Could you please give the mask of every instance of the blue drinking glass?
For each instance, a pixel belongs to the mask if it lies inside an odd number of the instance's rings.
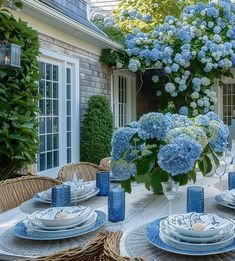
[[[204,211],[204,191],[203,187],[196,186],[192,186],[187,188],[187,212],[194,212],[203,213]]]
[[[229,190],[234,189],[235,189],[235,172],[229,172],[228,175],[228,186]]]
[[[71,194],[71,189],[69,185],[57,185],[59,186],[52,187],[51,196],[51,206],[54,207],[59,207],[70,206]]]
[[[98,194],[98,196],[108,196],[110,187],[110,177],[109,172],[105,171],[101,171],[96,173],[96,185],[100,190]]]
[[[110,189],[108,199],[108,220],[112,222],[116,222],[123,221],[125,218],[125,193],[124,189],[117,187]]]

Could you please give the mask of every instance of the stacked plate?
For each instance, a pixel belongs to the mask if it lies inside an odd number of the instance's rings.
[[[225,206],[230,208],[234,208],[235,210],[235,189],[231,189],[233,190],[229,190],[222,193],[221,194],[216,196],[215,198],[217,202],[218,203]]]
[[[177,215],[171,216],[165,219],[160,222],[160,237],[162,241],[176,248],[181,248],[191,250],[197,250],[202,251],[222,248],[232,243],[234,238],[234,229],[235,227],[232,221],[220,217],[214,214],[209,214],[189,213],[187,214]]]
[[[16,236],[23,238],[37,240],[54,240],[75,237],[84,234],[88,233],[97,229],[103,225],[105,221],[105,214],[100,211],[92,211],[89,207],[81,206],[76,207],[58,207],[50,208],[40,212],[37,212],[29,216],[24,220],[18,223],[14,228],[14,232]]]
[[[234,235],[235,225],[231,220],[217,216],[218,215],[212,214],[188,213],[187,214],[175,215],[165,218],[161,218],[149,223],[146,229],[146,237],[151,244],[159,248],[169,252],[186,255],[195,256],[218,254],[228,252],[235,249],[235,242]]]
[[[63,184],[70,185],[71,191],[71,204],[75,204],[76,203],[85,201],[90,198],[98,194],[99,192],[99,188],[96,187],[96,181],[92,181],[84,182],[83,180],[80,180],[76,181],[68,181]],[[51,189],[48,189],[48,190],[38,193],[32,197],[37,201],[49,204],[51,204]]]

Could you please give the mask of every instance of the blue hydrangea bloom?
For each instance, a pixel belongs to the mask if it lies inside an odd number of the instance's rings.
[[[187,116],[189,112],[187,107],[186,106],[182,106],[179,110],[179,113],[182,115]]]
[[[161,113],[157,113],[154,112],[143,115],[138,122],[138,133],[140,137],[144,140],[149,139],[153,139],[155,138],[159,140],[163,140],[166,136],[169,130],[171,125],[171,121],[169,116]]]
[[[112,147],[111,155],[112,159],[117,160],[119,160],[121,157],[123,153],[130,145],[130,141],[134,134],[137,133],[137,129],[135,128],[127,127],[123,127],[118,129],[113,134],[111,143]]]
[[[229,133],[228,126],[224,124],[224,123],[220,121],[213,120],[210,122],[209,129],[210,137],[208,141],[212,148],[215,152],[221,152],[225,151],[226,148],[228,143],[228,139]]]
[[[135,176],[137,172],[136,165],[132,163],[131,164],[126,161],[122,160],[120,160],[116,162],[115,163],[113,167],[112,166],[111,175],[114,177],[119,180],[126,180],[130,178],[131,176]]]
[[[193,125],[193,123],[187,116],[176,114],[167,113],[166,115],[168,115],[170,117],[171,121],[171,129],[182,127],[187,127]]]
[[[170,144],[163,146],[160,150],[158,154],[158,163],[161,168],[169,173],[173,176],[178,175],[185,174],[192,170],[194,168],[195,162],[199,159],[201,152],[201,146],[194,140],[187,137],[180,137],[175,139],[174,140],[171,144]]]
[[[219,116],[215,113],[211,111],[207,113],[206,116],[210,118],[212,120],[220,121]]]
[[[195,117],[195,124],[197,125],[206,127],[209,126],[210,122],[210,118],[208,116],[204,115],[199,115]]]

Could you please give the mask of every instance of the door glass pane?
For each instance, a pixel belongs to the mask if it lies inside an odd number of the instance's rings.
[[[127,123],[127,87],[127,78],[126,78],[122,76],[118,76],[118,85],[119,83],[118,90],[118,115],[119,127],[125,126]]]
[[[71,69],[69,68],[67,68],[66,73],[67,73],[66,78],[66,93],[67,107],[66,111],[67,123],[67,159],[67,163],[70,163],[72,159],[71,139],[72,134],[71,131],[71,105],[72,107],[71,100],[71,83],[72,85],[71,78]]]
[[[59,103],[58,96],[59,82],[59,70],[58,66],[49,63],[41,62],[40,65],[40,74],[41,78],[39,82],[39,92],[43,98],[39,102],[39,108],[40,110],[38,118],[40,124],[39,128],[40,150],[37,158],[38,166],[38,171],[42,171],[59,166]]]

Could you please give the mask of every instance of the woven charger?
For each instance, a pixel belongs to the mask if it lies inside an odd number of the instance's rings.
[[[92,232],[88,234],[62,240],[38,241],[23,239],[15,236],[13,232],[13,228],[6,230],[0,237],[0,248],[5,251],[9,252],[9,254],[14,254],[18,256],[27,257],[32,257],[30,258],[41,256],[48,256],[60,251],[66,250],[71,248],[78,247],[83,245],[99,234],[102,230],[114,231],[121,230],[123,225],[122,223],[119,224],[106,221],[105,225],[96,231]]]
[[[189,256],[176,254],[165,251],[158,248],[152,245],[148,241],[146,237],[145,232],[147,224],[139,227],[130,232],[125,238],[124,241],[125,248],[129,256],[134,257],[142,256],[148,261],[164,261],[168,260],[173,261],[189,261],[187,260],[194,261],[226,261],[235,261],[235,251],[231,251],[226,253],[216,255],[204,256]]]

